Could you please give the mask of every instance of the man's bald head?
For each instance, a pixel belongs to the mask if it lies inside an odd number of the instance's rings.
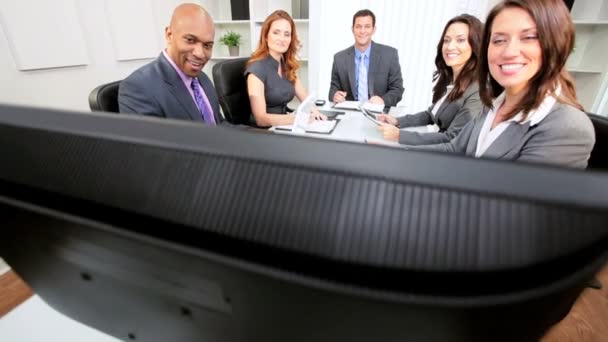
[[[199,20],[213,22],[212,18],[209,14],[204,8],[197,4],[189,3],[185,3],[180,5],[175,8],[170,21],[169,27],[173,28],[175,25],[179,25],[181,21],[186,20]]]
[[[167,53],[179,68],[187,75],[191,77],[196,77],[210,58],[212,54],[215,32],[213,20],[207,11],[199,5],[190,3],[186,3],[176,7],[171,18],[170,24],[165,30],[165,36],[167,44]]]

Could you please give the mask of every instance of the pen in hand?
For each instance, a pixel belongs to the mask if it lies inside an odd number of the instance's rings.
[[[334,95],[333,102],[338,103],[343,102],[346,100],[347,92],[343,91],[337,91]]]

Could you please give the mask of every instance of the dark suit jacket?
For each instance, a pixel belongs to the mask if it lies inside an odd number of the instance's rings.
[[[595,133],[594,128],[588,116],[583,112],[571,106],[557,102],[551,109],[548,115],[536,125],[531,126],[529,121],[523,124],[511,122],[504,132],[493,142],[481,157],[488,158],[533,162],[558,165],[577,168],[586,168],[589,157],[595,142]],[[448,143],[408,147],[417,150],[455,152],[475,156],[479,136],[487,115],[487,110],[482,115],[469,122],[457,136]]]
[[[194,121],[203,121],[202,116],[190,93],[173,67],[162,54],[147,65],[142,66],[121,82],[118,95],[119,109],[120,113],[131,113]],[[211,80],[202,72],[198,78],[208,99],[218,124],[223,121],[220,111],[216,92]]]
[[[426,110],[415,114],[403,116],[398,118],[399,127],[419,126],[431,124],[437,124],[439,127],[439,132],[435,133],[423,133],[407,131],[401,131],[399,137],[399,144],[419,145],[434,144],[448,142],[456,136],[469,121],[480,114],[482,107],[479,95],[479,88],[477,83],[472,83],[465,91],[461,97],[453,101],[445,100],[440,106],[436,114],[432,115],[433,105]]]
[[[392,47],[372,42],[370,54],[370,58],[368,74],[368,88],[370,97],[376,95],[382,97],[386,106],[395,106],[402,98],[404,88],[397,50]],[[355,82],[356,78],[355,73],[355,46],[350,47],[335,54],[332,69],[332,76],[329,93],[329,100],[332,101],[336,91],[346,91],[347,95],[346,100],[355,101],[354,94],[357,88]]]

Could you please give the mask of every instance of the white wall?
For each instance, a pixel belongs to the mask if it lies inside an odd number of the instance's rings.
[[[88,94],[96,85],[123,78],[158,54],[164,46],[163,31],[169,20],[172,9],[183,0],[56,0],[51,7],[46,0],[19,0],[20,6],[29,8],[15,20],[2,20],[2,13],[14,14],[16,3],[12,0],[0,0],[0,103],[8,103],[88,111]],[[439,34],[446,20],[455,15],[466,11],[473,14],[485,13],[488,0],[437,0],[426,2],[414,0],[391,0],[381,1],[359,0],[310,0],[310,32],[309,79],[310,89],[324,99],[328,92],[333,54],[354,43],[351,31],[352,15],[360,8],[371,8],[377,15],[377,31],[374,40],[399,48],[405,84],[404,104],[414,111],[430,105],[434,53]],[[77,51],[84,52],[84,64],[80,65],[20,71],[14,45],[27,29],[39,32],[43,41],[27,43],[41,49],[35,55],[28,55],[30,61],[35,62],[58,57],[69,61]],[[61,18],[80,31],[75,36],[83,39],[67,39],[53,28],[53,18]],[[217,13],[218,0],[195,1]],[[209,66],[204,70],[209,74]]]
[[[151,56],[156,56],[164,46],[163,31],[168,22],[173,8],[183,0],[123,0],[119,1],[107,0],[103,1],[71,0],[56,2],[74,7],[83,42],[62,40],[48,23],[31,20],[32,14],[44,10],[49,11],[41,14],[49,18],[66,18],[61,6],[51,7],[51,10],[39,5],[47,0],[19,0],[20,3],[27,2],[29,8],[27,12],[21,14],[19,23],[25,28],[39,32],[40,40],[46,37],[52,41],[51,47],[39,50],[36,58],[43,60],[49,56],[69,56],[79,49],[85,49],[88,61],[85,65],[24,71],[18,70],[16,57],[9,45],[9,39],[14,42],[19,36],[20,28],[9,28],[17,37],[7,37],[6,21],[0,22],[0,99],[0,103],[8,103],[88,111],[88,94],[97,85],[125,77],[138,67],[150,61],[150,48],[154,49]],[[147,16],[131,15],[133,28],[143,24],[155,31],[139,38],[147,44],[139,47],[133,42],[136,49],[142,50],[129,51],[129,47],[120,36],[125,24],[120,18],[111,20],[109,12],[121,6],[128,8],[144,8]],[[0,0],[0,13],[11,13],[14,0]],[[142,55],[147,59],[136,59]],[[126,59],[119,62],[118,58]],[[36,43],[45,46],[40,41]]]
[[[310,6],[311,26],[310,36],[320,38],[311,42],[310,56],[311,60],[310,88],[316,92],[319,97],[326,98],[328,95],[333,57],[335,53],[353,44],[354,40],[351,30],[352,24],[352,17],[357,10],[367,8],[373,11],[376,16],[376,32],[373,38],[376,42],[389,45],[398,49],[404,82],[404,95],[400,104],[412,112],[424,109],[430,105],[432,96],[432,75],[435,69],[434,62],[436,47],[445,24],[450,18],[465,12],[477,16],[483,21],[488,8],[488,2],[497,0],[437,0],[429,1],[407,0],[388,0],[382,1],[360,0],[311,0]]]

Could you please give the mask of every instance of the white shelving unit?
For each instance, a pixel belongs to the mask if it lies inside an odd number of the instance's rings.
[[[608,59],[606,55],[606,48],[608,44],[608,0],[575,0],[572,11],[572,15],[576,28],[576,37],[575,48],[568,61],[568,69],[574,77],[577,89],[577,94],[586,111],[608,116],[608,106],[606,105],[608,97]]]
[[[206,66],[204,71],[210,76],[213,65],[219,61],[229,59],[241,57],[249,57],[253,51],[257,48],[260,33],[263,22],[269,14],[278,9],[286,10],[294,19],[298,36],[301,46],[299,53],[300,66],[299,75],[305,87],[308,85],[308,52],[309,40],[308,29],[309,21],[307,17],[307,11],[301,11],[302,3],[307,0],[248,0],[250,20],[232,20],[232,15],[230,1],[226,0],[200,0],[201,5],[207,9],[213,18],[215,23],[215,34],[216,40],[213,52],[213,56]],[[239,49],[239,57],[234,57],[229,56],[228,47],[219,42],[219,38],[228,31],[232,31],[240,33],[243,38],[243,42]]]

